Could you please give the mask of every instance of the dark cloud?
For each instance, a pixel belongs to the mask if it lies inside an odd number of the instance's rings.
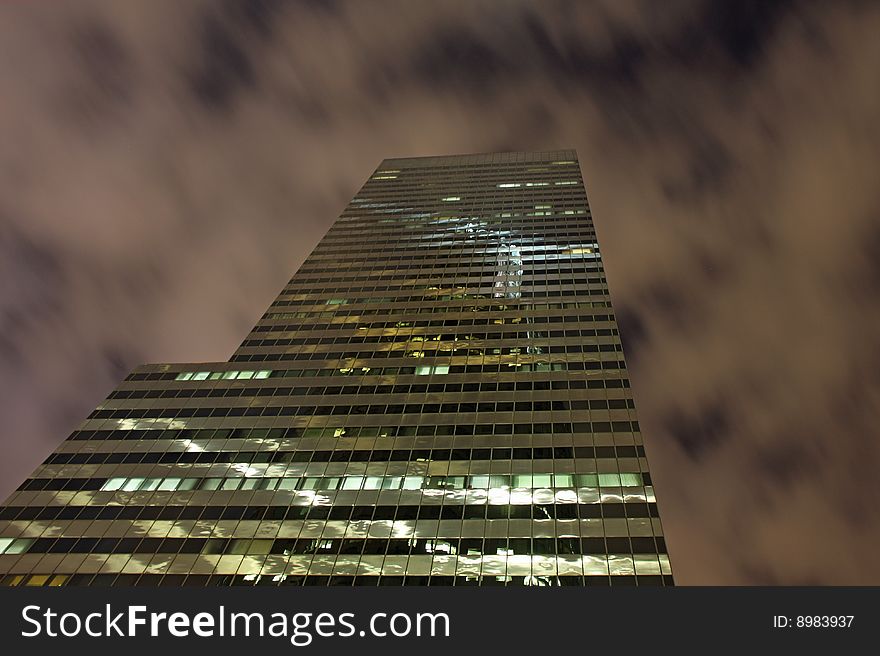
[[[814,435],[810,435],[810,428],[805,428],[803,432],[789,439],[779,436],[774,443],[759,449],[755,455],[755,466],[761,476],[767,479],[775,487],[785,489],[795,485],[804,479],[816,475],[821,466],[822,454],[816,453],[812,450],[812,444],[821,443]]]
[[[718,43],[725,53],[737,64],[745,68],[757,66],[765,55],[778,27],[798,3],[788,0],[782,0],[774,2],[763,2],[759,0],[725,0],[721,2],[705,1],[702,15],[692,28],[701,34],[701,39],[709,43]]]
[[[703,132],[700,137],[693,137],[687,141],[690,152],[687,157],[686,169],[682,174],[666,179],[661,179],[660,184],[664,194],[671,203],[689,203],[701,201],[707,194],[721,192],[720,188],[733,172],[735,167],[731,152],[719,139]]]
[[[106,128],[106,122],[113,119],[115,114],[128,108],[135,100],[138,71],[132,54],[119,36],[109,26],[97,19],[93,19],[73,28],[71,36],[72,48],[77,57],[75,69],[79,74],[71,80],[67,96],[61,100],[61,110],[72,115],[84,129]]]
[[[200,26],[197,40],[199,52],[194,70],[189,76],[189,85],[195,97],[204,108],[213,111],[222,111],[230,109],[236,94],[253,91],[256,85],[257,74],[246,45],[242,43],[238,31],[215,16],[209,15],[204,18]]]
[[[437,26],[436,30],[411,56],[413,75],[423,84],[439,93],[450,90],[457,90],[481,94],[490,91],[497,85],[507,83],[509,77],[515,70],[509,59],[492,47],[485,39],[471,31],[469,27],[459,24]]]
[[[619,328],[621,341],[625,351],[627,361],[630,366],[634,365],[637,359],[641,354],[643,349],[650,346],[649,341],[650,337],[647,331],[645,323],[640,314],[633,306],[618,304],[615,310]]]
[[[679,408],[672,409],[662,422],[667,434],[671,436],[688,457],[696,461],[703,459],[722,444],[724,440],[730,433],[730,426],[729,411],[718,402],[711,402],[693,412],[689,413]]]

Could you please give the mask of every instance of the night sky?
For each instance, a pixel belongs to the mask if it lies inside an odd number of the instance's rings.
[[[880,302],[880,3],[735,1],[415,2],[21,2],[0,5],[0,498],[12,491],[136,365],[144,362],[225,361],[382,158],[511,150],[577,148],[624,343],[677,584],[880,584]]]

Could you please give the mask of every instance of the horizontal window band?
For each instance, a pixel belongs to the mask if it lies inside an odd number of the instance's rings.
[[[646,485],[647,475],[640,472],[598,473],[564,474],[560,473],[441,475],[428,476],[412,474],[388,475],[347,474],[335,476],[319,476],[261,477],[257,475],[224,477],[123,477],[101,478],[31,478],[19,487],[19,491],[55,490],[70,491],[109,491],[132,492],[141,491],[248,490],[326,491],[333,490],[489,490],[498,495],[509,494],[510,490],[525,489],[619,487],[639,487]]]
[[[356,576],[342,575],[224,575],[168,574],[39,574],[13,574],[0,579],[0,586],[54,587],[67,585],[72,586],[203,587],[250,586],[475,586],[670,586],[674,584],[672,575],[592,575],[588,576],[560,574],[556,576],[506,576],[484,575],[452,576],[444,575],[422,576],[390,576],[377,573]]]
[[[12,521],[125,520],[197,520],[204,519],[221,520],[272,521],[299,520],[404,521],[422,519],[442,520],[453,519],[533,519],[537,520],[558,519],[634,518],[657,517],[656,503],[648,503],[643,500],[624,503],[608,501],[588,504],[576,503],[492,504],[395,505],[362,506],[342,505],[240,506],[205,505],[169,506],[77,506],[7,507],[0,509],[0,520]]]
[[[201,451],[178,451],[161,453],[137,452],[122,453],[118,452],[58,453],[49,457],[44,464],[49,465],[74,464],[107,464],[234,463],[245,464],[311,462],[390,462],[501,460],[529,460],[587,458],[632,458],[645,456],[644,446],[615,446],[579,447],[515,447],[491,448],[407,449],[313,450],[249,452]]]
[[[69,553],[130,554],[136,557],[141,554],[265,555],[306,555],[310,554],[375,555],[408,555],[425,554],[475,556],[553,555],[632,554],[657,554],[658,544],[651,538],[409,538],[402,539],[348,538],[250,539],[245,538],[35,538],[23,553],[65,554]]]

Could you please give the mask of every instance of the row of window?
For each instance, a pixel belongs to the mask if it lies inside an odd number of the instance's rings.
[[[151,440],[225,440],[229,439],[276,440],[305,437],[309,438],[332,437],[336,438],[415,437],[447,437],[456,436],[521,435],[542,434],[547,431],[556,434],[589,434],[591,426],[589,422],[578,422],[568,423],[559,422],[551,424],[552,430],[546,431],[547,424],[538,424],[537,431],[534,424],[417,425],[351,426],[251,428],[243,427],[238,428],[180,429],[170,428],[165,424],[146,426],[139,425],[115,430],[74,431],[67,440],[75,441],[134,440],[138,441]]]
[[[270,348],[308,345],[314,347],[298,351],[304,355],[330,355],[319,359],[362,358],[370,357],[395,358],[444,358],[453,356],[475,358],[486,356],[526,356],[531,360],[535,355],[558,354],[557,355],[622,351],[619,345],[606,345],[601,351],[597,345],[567,344],[565,339],[557,339],[536,335],[532,339],[508,340],[498,337],[481,346],[472,345],[466,335],[456,340],[454,334],[442,336],[449,339],[413,339],[405,335],[397,336],[258,339],[246,339],[239,348]],[[342,345],[354,348],[364,344],[383,344],[368,351],[335,351],[330,347]],[[519,365],[518,358],[504,358],[513,361],[513,366]]]
[[[385,415],[475,413],[542,412],[556,411],[563,412],[568,401],[503,401],[498,402],[464,403],[431,403],[334,405],[322,406],[281,406],[202,408],[153,408],[141,409],[97,410],[89,415],[89,419],[168,419],[194,417],[288,417]],[[637,421],[607,421],[579,422],[590,425],[588,432],[626,432],[639,430]],[[529,432],[537,432],[533,426],[551,426],[551,424],[517,424],[521,426],[532,426]],[[571,401],[584,407],[572,410],[586,409],[586,401]],[[470,434],[463,425],[456,434]],[[540,431],[551,433],[553,429]]]
[[[378,358],[387,359],[412,358],[445,358],[458,357],[463,359],[501,358],[498,366],[517,367],[532,364],[536,356],[579,354],[594,352],[595,345],[570,344],[552,345],[550,338],[534,340],[530,343],[514,342],[503,348],[499,346],[469,346],[467,340],[451,341],[443,343],[431,341],[401,341],[392,345],[398,347],[380,346],[368,351],[345,351],[331,350],[334,345],[341,344],[353,347],[370,342],[380,343],[376,338],[347,338],[340,340],[329,339],[326,343],[306,349],[298,349],[296,353],[287,352],[279,355],[288,355],[290,360],[341,360]],[[239,349],[286,347],[301,340],[270,339],[266,340],[246,340]],[[592,359],[587,362],[587,369],[620,369],[625,367],[614,366],[615,361],[607,361],[602,364]],[[269,357],[273,353],[264,353]]]
[[[362,215],[353,214],[344,216],[326,234],[324,238],[334,240],[353,237],[392,236],[403,234],[418,236],[461,233],[486,235],[502,230],[509,239],[508,245],[516,249],[516,241],[521,237],[531,240],[538,236],[546,235],[554,240],[562,236],[591,237],[595,240],[595,231],[590,213],[580,208],[564,209],[575,205],[569,204],[548,204],[532,206],[528,203],[512,203],[505,212],[479,212],[465,216],[446,215],[435,212],[422,212],[364,220]],[[530,206],[536,208],[528,212]]]
[[[509,253],[509,240],[516,240],[515,250],[530,262],[535,250],[529,246],[557,246],[563,249],[568,248],[571,242],[589,242],[594,245],[590,250],[577,254],[594,254],[598,252],[595,243],[595,232],[591,230],[576,230],[536,231],[532,232],[517,230],[515,235],[511,236],[506,226],[498,225],[503,231],[494,229],[494,226],[475,224],[472,227],[418,232],[412,231],[405,234],[384,234],[390,238],[381,239],[382,233],[373,232],[368,238],[370,245],[385,251],[396,249],[412,250],[429,248],[442,249],[465,243],[487,247],[494,246],[503,254]],[[363,234],[338,234],[330,238],[325,237],[312,253],[316,255],[338,252],[358,252],[365,241]]]
[[[533,312],[539,313],[532,317],[543,316],[551,310],[572,309],[611,308],[611,301],[570,301],[554,303],[544,303],[524,302],[517,299],[509,299],[507,304],[488,303],[456,305],[427,305],[423,304],[407,307],[366,308],[348,309],[341,306],[333,306],[329,309],[321,307],[314,310],[291,312],[266,312],[261,320],[304,318],[318,317],[333,320],[349,317],[359,318],[378,315],[388,318],[394,317],[404,321],[417,314],[459,314],[463,315],[489,313],[491,319],[501,318],[498,313],[513,312],[524,315]]]
[[[584,209],[562,209],[566,207],[576,207],[575,203],[558,202],[535,206],[530,203],[515,202],[505,207],[508,211],[500,212],[498,207],[475,207],[463,213],[447,214],[442,212],[453,208],[445,208],[439,211],[426,208],[420,211],[406,213],[387,211],[372,217],[359,213],[349,213],[335,223],[333,230],[325,235],[324,240],[334,243],[353,238],[386,237],[397,237],[403,240],[434,239],[445,236],[450,238],[463,237],[469,240],[477,238],[487,240],[504,250],[517,249],[523,244],[547,242],[555,244],[582,240],[586,237],[596,238],[591,215]],[[546,222],[546,229],[542,230],[541,222]]]
[[[10,555],[28,553],[172,554],[235,555],[306,555],[310,554],[377,555],[419,555],[426,554],[475,556],[490,555],[509,556],[542,555],[659,554],[653,538],[594,538],[509,538],[494,539],[472,538],[392,538],[388,539],[376,538],[359,539],[351,538],[251,539],[243,538],[140,538],[48,537],[38,538],[0,539],[0,554],[4,554],[4,543],[9,543]]]
[[[285,300],[281,294],[269,307],[285,307],[303,305],[366,305],[414,302],[440,302],[478,298],[488,299],[494,297],[495,287],[487,287],[481,292],[477,290],[471,290],[447,294],[435,294],[431,292],[417,295],[397,295],[390,297],[355,297],[347,299],[329,299],[323,298],[318,294],[295,294],[299,298],[295,300]],[[607,288],[597,289],[591,289],[583,288],[566,290],[567,285],[547,285],[545,291],[517,291],[517,298],[572,297],[595,296],[608,296]],[[390,314],[397,308],[387,308],[384,313]]]
[[[455,394],[463,392],[470,393],[469,398],[473,398],[472,392],[539,391],[578,389],[587,389],[586,381],[561,381],[523,381],[515,383],[441,383],[402,385],[352,385],[338,386],[234,388],[216,387],[139,390],[119,390],[110,394],[107,399],[204,398],[275,396],[285,397],[318,395],[413,394]],[[589,409],[622,409],[634,407],[632,399],[589,399]],[[428,365],[417,368],[417,375],[444,374],[445,365]]]
[[[385,268],[381,258],[377,259],[377,253],[363,252],[345,249],[335,253],[311,254],[307,260],[308,267],[300,270],[306,272],[339,270],[340,269],[351,270],[356,264],[362,262],[374,268]],[[422,254],[393,252],[393,262],[432,262],[442,260],[453,263],[470,264],[476,262],[483,262],[490,257],[498,258],[500,244],[492,248],[463,248],[459,246],[449,252],[440,252],[436,249],[429,253]],[[570,261],[574,255],[570,253],[541,251],[530,250],[528,256],[529,262],[554,261]],[[600,257],[598,253],[594,253],[588,258],[577,257],[573,259],[594,259],[598,261]],[[325,267],[329,264],[324,260],[332,261],[334,268],[314,268]],[[580,257],[585,254],[575,254]]]
[[[412,290],[424,291],[429,297],[439,289],[448,289],[462,287],[467,287],[469,292],[476,293],[497,290],[501,278],[505,278],[505,286],[518,288],[531,287],[566,288],[577,285],[584,290],[598,290],[607,293],[607,287],[598,279],[544,276],[527,276],[519,272],[492,272],[486,271],[478,280],[464,281],[447,280],[441,281],[418,280],[408,284],[395,284],[339,285],[329,286],[315,285],[313,281],[304,282],[300,285],[287,285],[281,293],[282,297],[292,295],[313,299],[315,294],[324,294],[336,292],[366,292]],[[597,287],[587,287],[594,283]]]
[[[581,323],[591,323],[615,321],[614,315],[604,314],[595,315],[563,315],[551,317],[514,317],[498,318],[427,320],[405,320],[364,322],[358,321],[348,321],[335,323],[301,322],[287,325],[277,324],[255,326],[250,332],[310,332],[344,330],[349,331],[361,331],[397,329],[402,332],[406,331],[418,334],[412,329],[443,327],[453,331],[457,327],[484,326],[492,327],[493,331],[487,331],[484,335],[488,338],[504,332],[503,325],[528,326],[536,330],[549,330],[557,327],[550,324],[560,324],[577,325]],[[594,328],[583,328],[584,333],[579,325],[577,329],[570,329],[572,333],[562,336],[592,336]]]
[[[489,352],[500,347],[512,353],[532,353],[534,349],[560,345],[559,340],[591,336],[594,330],[551,330],[527,324],[522,331],[462,332],[452,331],[440,334],[408,329],[390,333],[370,335],[362,333],[351,335],[335,335],[315,337],[253,339],[245,340],[241,346],[337,345],[342,344],[384,344],[407,345],[410,349],[464,349]],[[562,341],[562,345],[570,346],[575,353],[621,352],[621,344],[566,344]],[[468,347],[468,342],[477,341],[486,342],[482,347]]]
[[[289,285],[315,285],[315,283],[340,283],[350,281],[372,281],[399,280],[439,278],[434,284],[457,284],[460,279],[494,277],[498,262],[494,264],[487,263],[485,268],[466,267],[459,271],[449,271],[445,269],[432,273],[426,271],[422,268],[418,268],[415,273],[390,274],[384,269],[379,270],[379,275],[348,275],[326,276],[303,274],[297,274],[290,280]],[[537,267],[530,264],[527,268],[518,269],[518,273],[525,276],[589,274],[597,272],[595,266],[573,266],[563,267],[545,266]],[[605,276],[586,278],[589,283],[602,283],[606,282]],[[387,271],[393,270],[390,266]]]
[[[371,272],[385,273],[391,271],[401,271],[410,272],[405,277],[423,277],[427,275],[458,275],[473,270],[480,276],[486,270],[497,266],[498,257],[457,263],[448,261],[431,265],[427,263],[408,264],[395,261],[364,262],[364,266],[356,268],[361,276],[346,276],[355,267],[314,267],[306,262],[288,282],[292,283],[318,275],[332,273],[326,280],[359,280],[372,278]],[[531,261],[527,264],[535,271],[562,271],[559,267],[564,264],[572,267],[572,271],[583,272],[605,272],[601,261],[593,260],[576,263],[580,266],[575,267],[576,262],[569,260],[551,260],[546,262],[537,262]]]
[[[18,489],[24,491],[44,490],[89,491],[133,491],[230,490],[353,490],[496,489],[501,490],[511,488],[536,489],[553,488],[643,486],[642,473],[603,473],[599,474],[512,474],[457,476],[359,476],[355,475],[316,477],[179,478],[173,477],[152,478],[136,477],[102,478],[34,478],[26,480]]]
[[[398,367],[327,367],[319,369],[282,369],[270,370],[266,378],[321,377],[341,375],[346,376],[392,376],[425,375],[425,368],[418,369],[414,366]],[[511,373],[566,371],[587,371],[584,362],[522,362],[515,366],[503,365],[501,369],[496,365],[459,364],[449,365],[448,374],[469,374],[490,372]],[[124,381],[215,380],[223,379],[226,372],[201,371],[173,373],[155,372],[130,374]],[[579,380],[568,380],[570,389],[585,389],[580,383],[586,383],[586,389],[618,388],[629,387],[629,381],[618,379],[601,379]],[[508,381],[496,383],[464,383],[462,384],[499,385],[498,391],[504,391],[503,385],[514,384]],[[246,370],[241,379],[256,378],[256,370]],[[185,375],[192,374],[189,378],[178,378],[181,374]],[[497,391],[493,388],[481,388],[482,390]],[[236,380],[240,372],[236,370]],[[279,359],[282,356],[290,354],[279,354]],[[464,391],[477,391],[473,389]]]
[[[366,575],[358,576],[338,575],[334,576],[270,574],[221,575],[169,574],[11,574],[0,579],[0,586],[56,586],[125,587],[205,587],[252,586],[433,586],[651,586],[674,585],[672,575],[619,575],[615,576],[601,575],[583,576],[571,575],[549,576],[499,576],[489,575],[447,576],[443,575],[425,576],[390,576]]]
[[[497,362],[502,354],[486,354],[488,361],[484,364],[475,362],[465,365],[451,365],[449,373],[499,373],[512,372],[515,368],[522,372],[568,370],[575,371],[592,370],[626,370],[624,361],[603,361],[589,360],[585,362],[570,361],[551,363],[534,361],[541,356],[552,355],[564,355],[570,347],[560,346],[540,347],[541,351],[534,354],[520,353],[512,356],[506,355],[503,362]],[[343,360],[393,359],[423,357],[416,355],[401,356],[397,353],[403,349],[398,349],[393,351],[331,351],[296,353],[280,352],[238,354],[230,358],[229,362],[271,362],[310,361],[325,362]],[[431,357],[458,357],[463,360],[468,356],[449,351]],[[399,367],[398,375],[415,374],[414,368]],[[352,373],[353,370],[342,366],[339,371],[344,374]],[[472,356],[476,359],[482,356]]]
[[[208,371],[170,373],[134,374],[127,377],[125,381],[164,380],[187,381],[185,380],[237,380],[264,379],[274,377],[314,377],[331,375],[337,371],[328,369],[321,370],[307,369],[285,369],[283,370],[252,370]],[[364,375],[388,376],[401,375],[413,375],[471,373],[466,370],[467,365],[423,365],[415,367],[394,368],[360,368]],[[533,365],[547,365],[546,369],[534,369],[534,371],[546,371],[583,370],[583,367],[569,366],[564,365],[576,365],[581,363],[524,363],[520,366]],[[496,385],[514,385],[514,383],[492,383]],[[343,374],[347,376],[350,370],[344,370]],[[528,371],[518,367],[518,371]],[[525,388],[515,387],[519,390]]]
[[[451,237],[441,241],[422,243],[414,241],[404,248],[388,245],[383,248],[367,248],[364,239],[360,239],[344,248],[333,248],[318,246],[308,258],[309,262],[313,262],[331,259],[335,261],[349,259],[359,256],[364,257],[370,254],[376,258],[384,258],[396,260],[416,260],[443,259],[460,261],[465,260],[472,261],[476,258],[491,255],[497,258],[511,253],[505,237],[458,240]],[[516,250],[517,258],[529,263],[536,262],[563,262],[587,260],[599,260],[601,256],[594,241],[585,246],[572,245],[569,241],[548,243],[544,238],[522,239]],[[429,251],[431,255],[404,255],[403,251],[412,253]],[[450,258],[443,258],[448,253]]]
[[[270,506],[211,506],[197,505],[175,506],[146,506],[136,505],[9,507],[0,508],[0,520],[21,522],[30,521],[70,521],[157,520],[161,521],[198,520],[290,521],[303,520],[385,521],[436,520],[532,519],[537,520],[556,519],[563,520],[602,518],[602,509],[593,504],[558,503],[510,504],[455,504],[446,499],[444,505],[292,505]],[[626,499],[629,512],[639,513],[638,518],[651,515],[651,507],[635,506],[641,502],[653,499],[653,494],[629,492],[637,488],[627,488],[627,495],[616,495]],[[605,517],[625,517],[627,511],[619,502],[603,501]],[[652,547],[644,547],[637,551],[654,551]],[[611,551],[629,551],[624,546]]]
[[[156,464],[189,463],[194,464],[235,463],[350,462],[400,462],[522,460],[616,458],[644,457],[644,448],[640,446],[569,446],[563,447],[529,447],[422,449],[393,449],[265,451],[261,452],[215,451],[121,452],[54,453],[43,464]]]

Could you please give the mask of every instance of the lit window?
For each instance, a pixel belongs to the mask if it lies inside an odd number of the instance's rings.
[[[239,372],[237,371],[228,371],[223,373],[222,378],[225,379],[235,379],[237,376]]]
[[[341,489],[346,490],[356,490],[360,489],[364,479],[363,477],[355,476],[344,476]]]
[[[255,372],[254,377],[256,379],[265,379],[269,377],[271,373],[271,370],[263,370]]]
[[[167,491],[171,491],[176,490],[182,479],[176,478],[165,478],[158,487],[159,490]]]
[[[403,481],[403,476],[385,476],[382,485],[382,489],[389,490],[395,490],[400,489]]]
[[[1,552],[8,555],[11,554],[21,554],[25,553],[34,541],[33,539],[23,538],[13,539]]]
[[[598,476],[600,486],[615,487],[620,486],[621,481],[619,475],[615,473],[599,473]]]
[[[51,579],[53,580],[49,583],[50,587],[54,587],[63,586],[69,577],[68,575],[64,574],[57,574]]]
[[[366,476],[363,490],[378,490],[382,488],[382,481],[383,477],[377,476]]]
[[[142,478],[129,478],[122,487],[122,491],[137,491],[146,479]]]
[[[554,487],[573,487],[573,476],[570,474],[554,474],[553,478],[554,480]]]
[[[175,380],[188,380],[193,377],[192,376],[192,372],[181,372],[183,373],[179,373],[176,377]]]
[[[445,202],[449,202],[460,201],[461,199],[460,197],[456,196],[448,196],[450,197],[445,197],[441,199],[441,200]]]
[[[110,478],[102,485],[101,489],[105,491],[113,491],[121,489],[126,482],[126,478]]]
[[[637,473],[620,473],[620,485],[623,487],[637,487],[643,485],[641,474]]]
[[[532,487],[536,488],[551,487],[551,474],[533,474]]]
[[[202,372],[198,372],[191,378],[194,380],[206,380],[211,372],[204,371]]]
[[[512,188],[519,187],[522,185],[519,183],[504,183],[496,185],[500,188]]]
[[[417,489],[421,489],[424,480],[423,477],[417,476],[405,476],[402,489],[409,490]]]
[[[476,475],[470,477],[470,483],[471,487],[479,489],[488,489],[489,485],[489,475]]]

